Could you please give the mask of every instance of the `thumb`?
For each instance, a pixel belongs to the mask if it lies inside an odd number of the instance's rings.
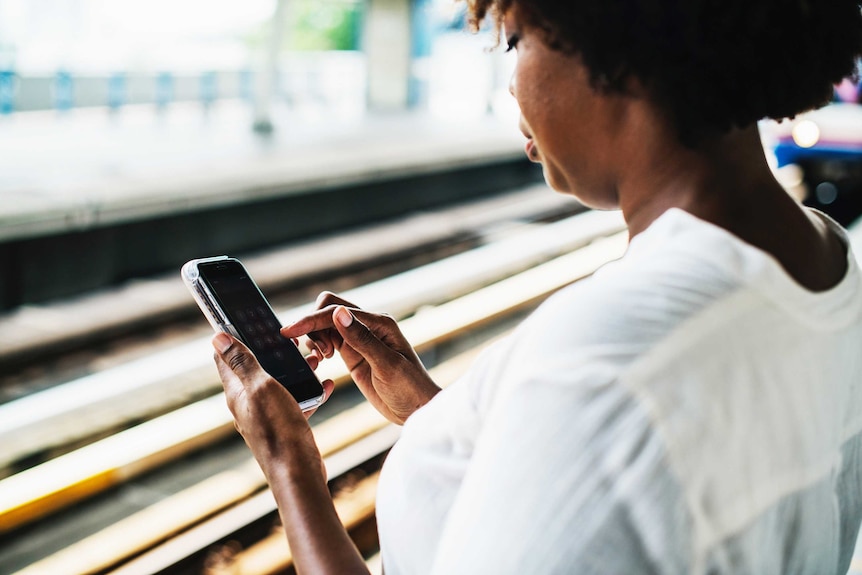
[[[344,306],[338,306],[333,312],[333,322],[337,330],[346,344],[363,357],[372,369],[377,369],[394,352],[385,344],[365,325],[360,321]]]

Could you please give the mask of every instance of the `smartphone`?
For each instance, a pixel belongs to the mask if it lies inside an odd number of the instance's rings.
[[[183,265],[181,272],[182,278],[203,313],[216,331],[228,333],[244,343],[253,353],[265,371],[285,387],[294,397],[304,411],[320,406],[325,393],[320,382],[293,341],[280,335],[280,322],[256,283],[239,260],[226,256],[218,256],[192,260]]]

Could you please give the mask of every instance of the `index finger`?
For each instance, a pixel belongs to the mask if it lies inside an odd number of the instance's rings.
[[[321,331],[334,328],[332,317],[332,312],[335,306],[331,305],[318,310],[300,319],[281,328],[280,332],[284,337],[295,338],[317,331]]]
[[[316,300],[316,304],[319,309],[333,306],[334,305],[339,305],[351,308],[357,308],[357,306],[331,291],[323,291],[318,296]]]
[[[315,303],[316,307],[316,311],[309,314],[299,320],[285,326],[280,330],[284,337],[296,338],[313,332],[326,330],[334,327],[331,320],[331,314],[335,307],[339,305],[358,310],[356,305],[348,301],[331,291],[323,291],[318,296]]]

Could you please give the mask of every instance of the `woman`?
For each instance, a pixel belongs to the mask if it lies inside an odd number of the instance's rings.
[[[598,209],[621,209],[631,233],[625,257],[550,298],[508,338],[488,349],[458,383],[440,392],[391,318],[359,309],[328,292],[320,298],[318,311],[282,329],[284,337],[310,336],[312,368],[338,350],[364,395],[389,419],[405,426],[385,465],[378,490],[378,526],[386,573],[846,573],[862,513],[862,283],[844,231],[828,217],[797,205],[773,178],[762,149],[755,121],[792,115],[829,101],[833,84],[852,72],[862,49],[862,19],[858,0],[603,1],[471,0],[474,24],[493,14],[518,59],[510,88],[519,105],[528,156],[542,165],[549,185]],[[292,398],[263,372],[244,346],[223,334],[215,337],[216,361],[237,426],[269,479],[298,568],[311,573],[363,572],[364,566],[335,515],[309,427]]]

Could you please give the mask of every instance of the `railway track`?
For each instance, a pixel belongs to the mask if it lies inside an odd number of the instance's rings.
[[[203,330],[203,336],[73,380],[45,391],[0,405],[0,468],[10,468],[18,461],[38,462],[46,455],[54,456],[65,445],[72,445],[115,429],[126,421],[143,421],[151,414],[162,413],[214,391],[209,344],[209,332]],[[342,292],[348,297],[369,309],[385,310],[397,317],[404,317],[417,309],[475,289],[501,276],[517,272],[587,243],[609,226],[622,226],[619,215],[595,212],[576,219],[568,218],[526,230],[521,234],[503,239],[422,267]],[[296,317],[311,308],[307,305],[278,310],[282,318]],[[257,275],[254,262],[249,263],[251,274]],[[190,299],[187,293],[181,292],[186,302]]]
[[[263,290],[269,294],[298,290],[315,282],[328,281],[353,273],[380,270],[385,276],[393,269],[401,269],[410,258],[447,249],[463,249],[483,242],[486,235],[501,226],[558,218],[581,210],[580,206],[568,198],[552,193],[543,185],[535,185],[486,198],[432,210],[423,210],[403,218],[333,234],[250,255],[243,258]],[[193,316],[197,313],[182,285],[177,285],[175,269],[164,275],[131,281],[122,286],[51,304],[26,305],[0,316],[0,373],[19,373],[29,364],[50,359],[53,355],[88,347],[142,330]],[[0,388],[8,387],[9,375],[0,377]]]
[[[211,361],[208,331],[191,339],[0,405],[0,456],[7,475],[0,482],[0,536],[10,545],[0,552],[0,572],[45,573],[279,573],[290,569],[290,555],[276,525],[275,506],[257,467],[234,432]],[[498,214],[519,214],[516,218],[492,218],[486,204],[473,212],[473,224],[464,216],[454,235],[471,249],[348,289],[345,295],[367,308],[385,310],[402,319],[402,328],[432,368],[435,379],[444,384],[452,382],[485,342],[503,333],[550,293],[591,273],[602,264],[621,255],[625,245],[624,225],[618,214],[587,212],[572,216],[572,206],[542,204],[531,212],[523,205],[530,193],[497,205]],[[323,452],[340,515],[374,564],[373,496],[378,466],[398,435],[398,428],[385,423],[349,384],[349,377],[339,362],[330,361],[320,369],[340,387],[315,417],[314,431]],[[279,252],[246,261],[267,292],[300,284],[297,278],[334,280],[334,270],[275,277],[270,272],[298,253]],[[173,484],[118,512],[117,501],[135,494],[149,480],[149,485]],[[360,269],[375,257],[390,266],[406,248],[388,246],[390,256],[364,254],[342,269]],[[296,317],[311,305],[296,303],[305,292],[299,289],[277,310],[282,318]],[[175,318],[189,313],[189,297],[181,291],[184,302],[166,304]],[[446,244],[439,238],[415,242],[425,246]],[[116,333],[121,323],[116,319],[103,333]]]

